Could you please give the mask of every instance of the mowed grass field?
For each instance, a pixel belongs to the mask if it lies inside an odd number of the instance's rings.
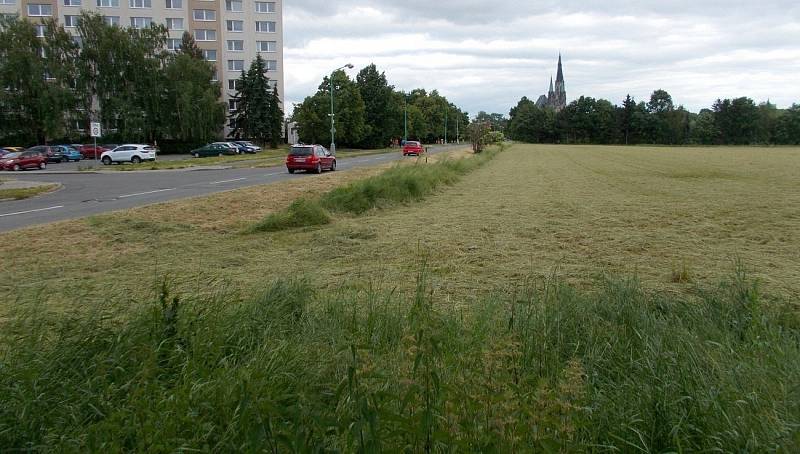
[[[275,452],[683,452],[796,452],[800,446],[800,314],[797,297],[798,149],[691,149],[544,146],[517,145],[476,158],[465,150],[400,164],[426,166],[383,173],[384,168],[356,169],[0,234],[0,396],[0,446],[13,450],[80,452],[270,451]],[[373,184],[344,187],[337,205],[324,200],[316,208],[342,206],[354,192],[383,192],[387,180],[419,193],[424,178],[448,181],[423,200],[353,215],[332,209],[330,224],[272,232],[255,231],[252,226],[301,197],[314,202],[326,191],[374,176]],[[476,159],[477,166],[436,163],[444,159]],[[472,171],[445,172],[458,166]]]
[[[322,287],[361,286],[368,282],[410,289],[421,258],[426,256],[436,288],[462,302],[479,293],[520,285],[531,277],[555,275],[580,286],[589,286],[601,274],[636,275],[650,288],[681,292],[699,283],[710,283],[730,274],[739,259],[770,292],[796,296],[800,295],[800,237],[800,149],[781,148],[670,148],[516,145],[485,166],[425,201],[353,218],[344,217],[325,227],[266,234],[241,234],[250,225],[301,196],[313,196],[341,184],[379,172],[379,168],[327,174],[297,181],[239,190],[195,200],[182,201],[0,234],[0,274],[7,277],[0,284],[1,299],[9,302],[22,292],[45,294],[55,307],[85,304],[95,298],[105,300],[109,294],[121,294],[133,300],[152,296],[155,283],[168,274],[179,288],[202,289],[212,282],[245,290],[282,276],[309,275]]]

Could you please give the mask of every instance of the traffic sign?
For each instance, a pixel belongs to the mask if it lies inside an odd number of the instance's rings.
[[[93,137],[100,137],[102,136],[101,125],[99,122],[91,122],[90,127],[90,136]]]

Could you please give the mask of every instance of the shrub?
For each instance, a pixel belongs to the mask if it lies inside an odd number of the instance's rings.
[[[326,211],[320,205],[318,201],[299,198],[292,203],[287,209],[270,214],[267,218],[256,224],[249,229],[250,233],[259,232],[273,232],[292,228],[301,227],[322,225],[330,223],[330,217]]]

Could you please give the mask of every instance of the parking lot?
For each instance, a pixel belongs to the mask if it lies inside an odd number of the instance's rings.
[[[20,174],[37,173],[52,173],[60,171],[69,171],[69,172],[85,170],[92,168],[102,170],[105,166],[99,160],[89,159],[83,159],[83,160],[75,162],[48,163],[46,170],[28,170]],[[188,154],[170,154],[168,155],[158,155],[157,159],[160,161],[170,161],[188,159],[192,156]],[[15,173],[7,172],[12,175]]]

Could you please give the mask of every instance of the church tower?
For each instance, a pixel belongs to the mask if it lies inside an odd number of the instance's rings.
[[[557,72],[556,80],[555,85],[555,99],[553,105],[556,111],[559,111],[566,107],[566,92],[562,64],[561,54],[559,53]]]
[[[536,105],[541,108],[551,108],[558,112],[562,110],[566,107],[566,92],[562,65],[561,54],[559,54],[556,79],[554,84],[552,76],[551,76],[549,89],[547,95],[541,95],[537,100]]]

